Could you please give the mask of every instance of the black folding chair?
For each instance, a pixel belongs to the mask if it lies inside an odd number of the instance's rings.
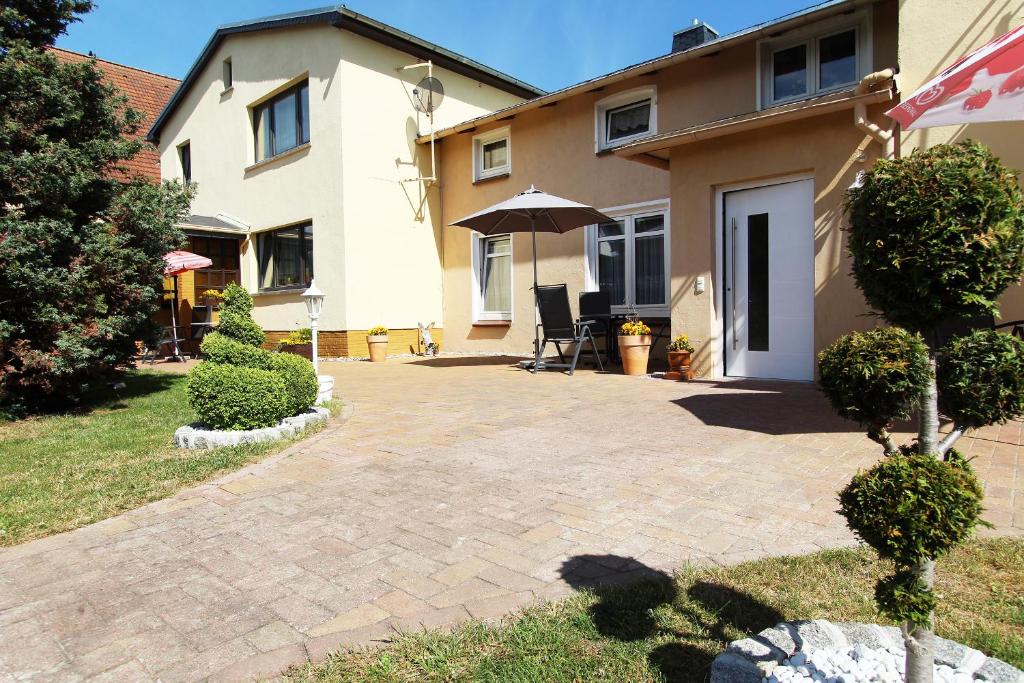
[[[606,362],[610,360],[614,344],[610,293],[606,291],[580,292],[579,299],[579,324],[586,323],[594,336],[605,336],[605,358]]]
[[[560,363],[534,362],[533,373],[542,368],[555,368],[568,369],[570,377],[574,372],[585,340],[589,341],[591,350],[599,369],[603,370],[603,365],[597,350],[590,324],[584,321],[577,323],[573,320],[566,284],[537,286],[536,294],[543,334],[543,338],[538,357],[543,357],[544,349],[549,342],[554,344],[559,355]],[[567,362],[560,345],[570,343],[575,345],[571,363]]]

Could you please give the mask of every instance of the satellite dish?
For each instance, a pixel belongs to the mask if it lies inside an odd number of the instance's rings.
[[[417,111],[430,114],[438,108],[444,99],[444,89],[440,80],[433,76],[429,76],[422,79],[413,90],[413,97],[414,105]]]

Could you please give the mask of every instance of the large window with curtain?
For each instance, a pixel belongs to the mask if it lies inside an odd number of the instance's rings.
[[[313,277],[313,230],[311,224],[303,224],[260,233],[256,236],[257,242],[257,257],[259,265],[259,289],[264,290],[308,287]]]
[[[587,227],[587,289],[609,292],[613,310],[623,312],[634,306],[642,314],[664,316],[669,315],[669,257],[668,210],[666,201],[622,211],[605,211],[614,221]]]
[[[259,162],[276,156],[310,141],[309,104],[309,92],[308,81],[304,81],[254,107],[253,112],[253,126],[255,142],[255,161]]]
[[[511,234],[488,236],[474,236],[474,319],[480,321],[506,321],[512,319],[512,243]]]

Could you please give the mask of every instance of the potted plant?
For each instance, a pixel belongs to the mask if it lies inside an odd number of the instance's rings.
[[[668,380],[690,380],[694,377],[691,368],[691,358],[694,348],[687,335],[683,334],[674,338],[668,345],[668,356],[669,370],[663,377]]]
[[[618,338],[618,345],[625,375],[647,375],[647,367],[652,340],[650,328],[639,319],[628,320],[621,326]]]
[[[367,331],[367,342],[369,350],[369,354],[371,362],[384,362],[387,356],[388,334],[388,328],[381,326],[377,326]]]
[[[282,352],[292,353],[303,357],[312,361],[312,336],[310,328],[300,328],[289,333],[278,345],[278,350]]]

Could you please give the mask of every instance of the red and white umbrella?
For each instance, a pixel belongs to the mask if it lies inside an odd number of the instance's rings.
[[[175,250],[164,255],[163,258],[166,264],[164,271],[165,276],[175,276],[184,272],[206,268],[212,266],[212,260],[208,258],[189,252],[181,250]]]
[[[189,252],[181,250],[174,250],[162,256],[165,262],[164,275],[175,278],[174,297],[171,307],[171,323],[170,335],[173,342],[174,358],[182,360],[178,342],[179,341],[178,328],[175,311],[177,304],[177,275],[189,271],[210,267],[213,263],[211,259]]]
[[[1024,120],[1024,24],[1001,36],[963,57],[886,113],[900,123],[904,130],[947,125],[958,125],[979,122]]]

